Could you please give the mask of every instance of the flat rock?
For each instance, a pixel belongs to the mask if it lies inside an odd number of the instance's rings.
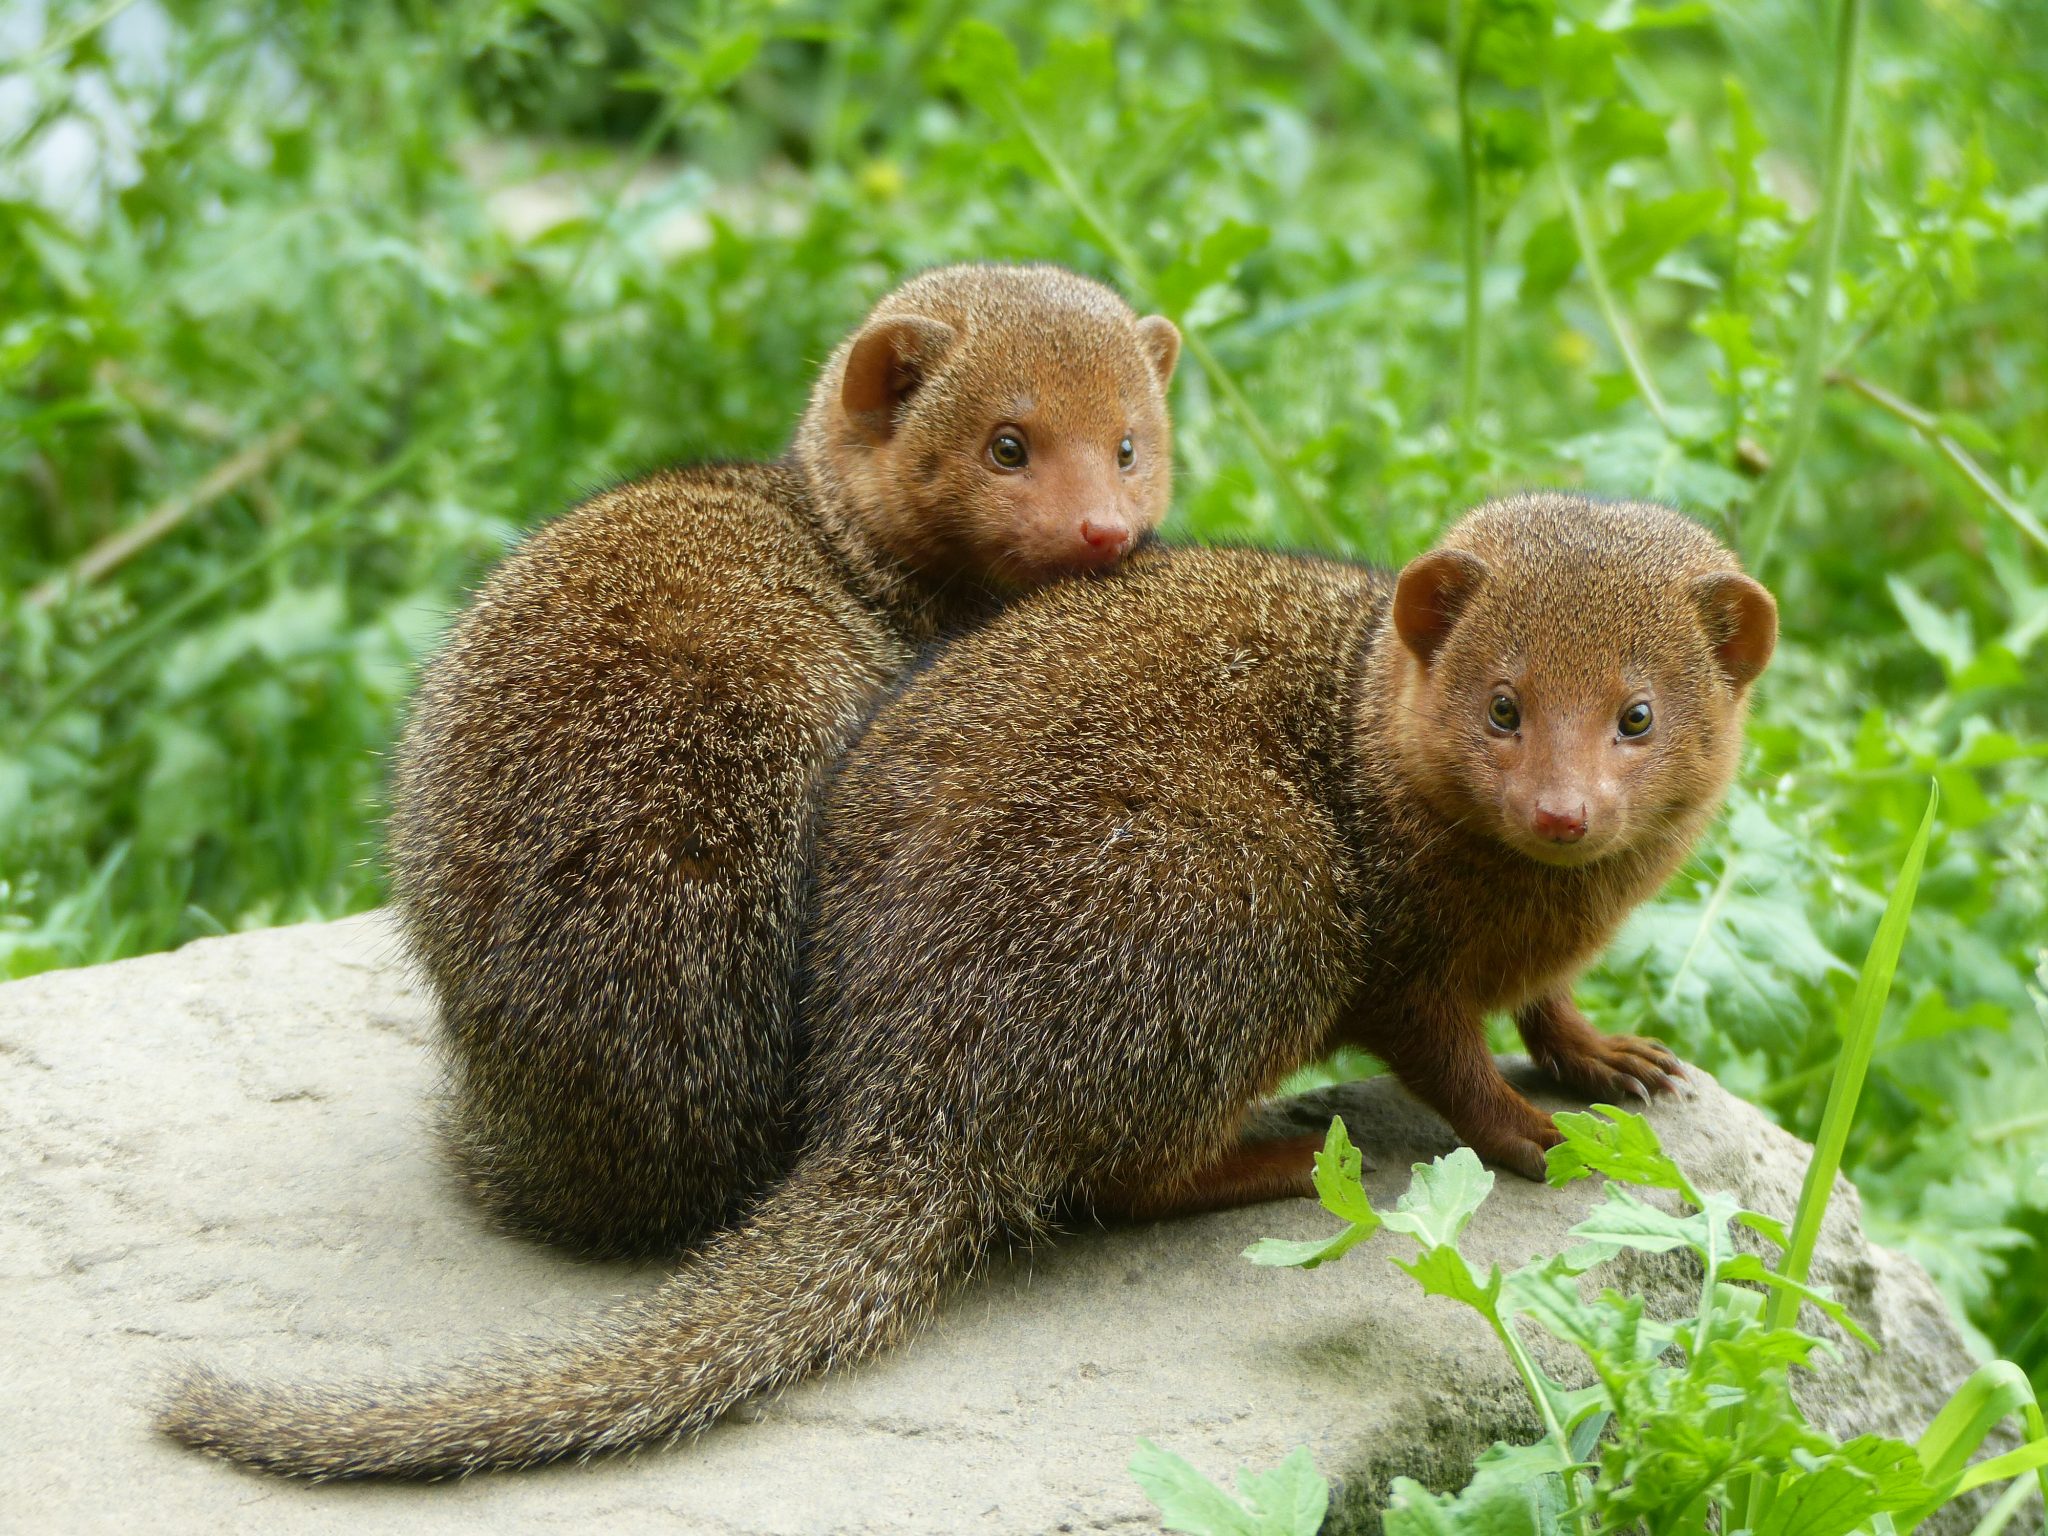
[[[0,1435],[0,1507],[24,1529],[417,1533],[445,1530],[757,1533],[1144,1531],[1158,1526],[1125,1467],[1143,1435],[1225,1479],[1237,1464],[1269,1465],[1303,1442],[1341,1485],[1330,1530],[1370,1530],[1390,1475],[1455,1487],[1486,1443],[1536,1431],[1510,1369],[1476,1316],[1420,1293],[1370,1249],[1313,1273],[1256,1269],[1237,1256],[1253,1238],[1326,1233],[1331,1220],[1306,1201],[1064,1239],[1007,1261],[909,1349],[792,1390],[671,1451],[450,1484],[305,1486],[264,1479],[190,1454],[152,1435],[148,1410],[165,1373],[193,1358],[256,1374],[363,1374],[449,1360],[505,1333],[545,1331],[659,1277],[659,1269],[586,1264],[488,1230],[437,1157],[430,1126],[430,1001],[404,970],[389,921],[375,916],[198,942],[178,952],[0,986]],[[1916,1434],[1974,1363],[1924,1271],[1863,1239],[1854,1190],[1840,1187],[1816,1269],[1885,1345],[1807,1381],[1808,1410],[1835,1430]],[[1651,1111],[1661,1137],[1698,1183],[1784,1217],[1794,1206],[1808,1149],[1702,1076],[1698,1094]],[[1295,1101],[1274,1115],[1312,1125],[1339,1109],[1371,1162],[1375,1200],[1405,1188],[1409,1165],[1455,1145],[1443,1124],[1383,1079]],[[1511,1263],[1554,1249],[1595,1197],[1589,1183],[1554,1192],[1504,1176],[1470,1230],[1468,1253]],[[1690,1280],[1683,1260],[1633,1262],[1619,1280],[1675,1307]]]

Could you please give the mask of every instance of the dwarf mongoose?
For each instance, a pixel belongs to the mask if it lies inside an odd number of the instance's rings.
[[[884,298],[824,367],[785,460],[674,469],[602,493],[541,530],[498,567],[426,672],[397,756],[390,854],[407,936],[439,999],[449,1069],[449,1138],[459,1166],[488,1208],[508,1225],[600,1253],[671,1252],[717,1225],[781,1166],[806,842],[826,770],[923,642],[1045,578],[1109,566],[1156,528],[1171,498],[1167,386],[1180,340],[1165,318],[1138,319],[1110,289],[1054,266],[960,266],[925,273]]]
[[[1251,551],[1157,550],[1100,580],[1055,584],[950,645],[867,728],[830,790],[817,851],[817,908],[808,943],[802,1148],[790,1174],[738,1225],[714,1237],[659,1288],[569,1341],[512,1345],[441,1377],[392,1386],[249,1387],[203,1372],[185,1379],[161,1422],[187,1444],[270,1471],[312,1477],[452,1475],[638,1446],[694,1432],[746,1397],[901,1340],[995,1248],[1073,1207],[1150,1216],[1307,1192],[1313,1138],[1241,1144],[1246,1111],[1290,1070],[1343,1042],[1370,1048],[1486,1158],[1537,1177],[1555,1127],[1501,1078],[1485,1044],[1483,1013],[1511,1010],[1533,1055],[1568,1085],[1602,1097],[1668,1086],[1677,1061],[1651,1042],[1598,1035],[1571,1004],[1571,984],[1625,916],[1672,873],[1718,804],[1737,764],[1748,691],[1776,644],[1776,604],[1698,524],[1657,507],[1536,494],[1483,506],[1398,575]]]

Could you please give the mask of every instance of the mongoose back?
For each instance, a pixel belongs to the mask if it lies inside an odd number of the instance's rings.
[[[784,461],[674,469],[602,493],[538,532],[494,572],[425,674],[397,757],[390,856],[408,939],[439,1000],[449,1072],[448,1129],[458,1167],[504,1224],[599,1253],[671,1252],[720,1223],[784,1163],[779,1110],[788,1089],[805,844],[824,772],[924,641],[1047,577],[1108,566],[1155,529],[1170,501],[1170,447],[1165,397],[1179,335],[1163,317],[1140,319],[1108,288],[1053,266],[963,266],[927,272],[884,298],[826,365]]]
[[[452,1475],[636,1446],[697,1431],[743,1398],[902,1339],[995,1247],[1072,1208],[1152,1216],[1306,1192],[1315,1138],[1241,1143],[1245,1114],[1284,1074],[1342,1042],[1369,1047],[1485,1157],[1536,1177],[1555,1127],[1501,1078],[1484,1043],[1483,1012],[1510,1009],[1535,1057],[1568,1084],[1603,1097],[1668,1087],[1677,1062],[1651,1042],[1598,1035],[1571,1006],[1570,986],[1627,911],[1665,881],[1712,813],[1735,770],[1748,691],[1776,642],[1775,603],[1701,527],[1663,508],[1542,494],[1484,506],[1398,575],[1249,551],[1159,550],[1098,581],[1055,584],[948,648],[869,725],[830,791],[817,853],[818,905],[810,935],[804,1145],[788,1179],[648,1296],[623,1304],[578,1340],[517,1346],[440,1378],[393,1387],[263,1389],[199,1373],[181,1385],[162,1424],[188,1444],[265,1470],[311,1477]]]

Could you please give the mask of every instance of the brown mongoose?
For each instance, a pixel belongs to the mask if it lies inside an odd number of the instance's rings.
[[[1678,1063],[1657,1044],[1596,1034],[1571,1005],[1570,985],[1627,911],[1661,886],[1712,814],[1735,769],[1748,690],[1776,643],[1775,603],[1703,529],[1664,508],[1541,494],[1484,506],[1398,576],[1249,551],[1157,550],[1103,579],[1050,586],[954,644],[879,713],[841,769],[822,820],[810,940],[803,1148],[791,1174],[749,1215],[579,1341],[514,1347],[446,1377],[392,1388],[265,1389],[199,1373],[183,1382],[161,1423],[187,1444],[274,1472],[313,1477],[451,1475],[642,1445],[698,1430],[745,1397],[901,1339],[995,1247],[1070,1207],[1150,1216],[1306,1192],[1313,1138],[1241,1145],[1246,1111],[1292,1069],[1343,1041],[1369,1047],[1484,1156],[1534,1178],[1556,1129],[1498,1075],[1480,1024],[1487,1010],[1512,1010],[1532,1054],[1565,1082],[1599,1097],[1666,1086]]]
[[[723,1221],[781,1165],[806,836],[825,771],[922,642],[1044,578],[1109,565],[1157,527],[1171,499],[1167,386],[1180,338],[1164,317],[1137,318],[1109,288],[1054,266],[960,266],[925,273],[884,298],[826,365],[785,460],[676,469],[605,491],[541,530],[498,567],[424,676],[396,760],[390,847],[409,944],[438,995],[449,1071],[448,1132],[457,1163],[485,1204],[508,1225],[600,1253],[671,1252]]]

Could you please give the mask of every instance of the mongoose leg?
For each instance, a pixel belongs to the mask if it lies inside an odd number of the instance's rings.
[[[1096,1211],[1142,1221],[1214,1211],[1288,1198],[1316,1198],[1312,1177],[1314,1156],[1325,1144],[1325,1133],[1311,1133],[1286,1138],[1241,1143],[1190,1177],[1183,1176],[1145,1187],[1124,1186],[1102,1193],[1094,1202]]]
[[[1410,1018],[1398,1029],[1373,1032],[1360,1042],[1385,1062],[1405,1087],[1446,1120],[1462,1141],[1487,1161],[1540,1182],[1546,1177],[1545,1151],[1563,1140],[1548,1115],[1535,1108],[1503,1078],[1487,1045],[1484,1023],[1478,1015],[1441,1012]]]
[[[1627,1094],[1647,1102],[1653,1092],[1676,1092],[1685,1070],[1677,1057],[1659,1042],[1635,1036],[1610,1036],[1599,1033],[1576,1007],[1567,992],[1558,992],[1525,1006],[1515,1014],[1515,1023],[1536,1065],[1564,1085],[1596,1099],[1617,1103]]]

